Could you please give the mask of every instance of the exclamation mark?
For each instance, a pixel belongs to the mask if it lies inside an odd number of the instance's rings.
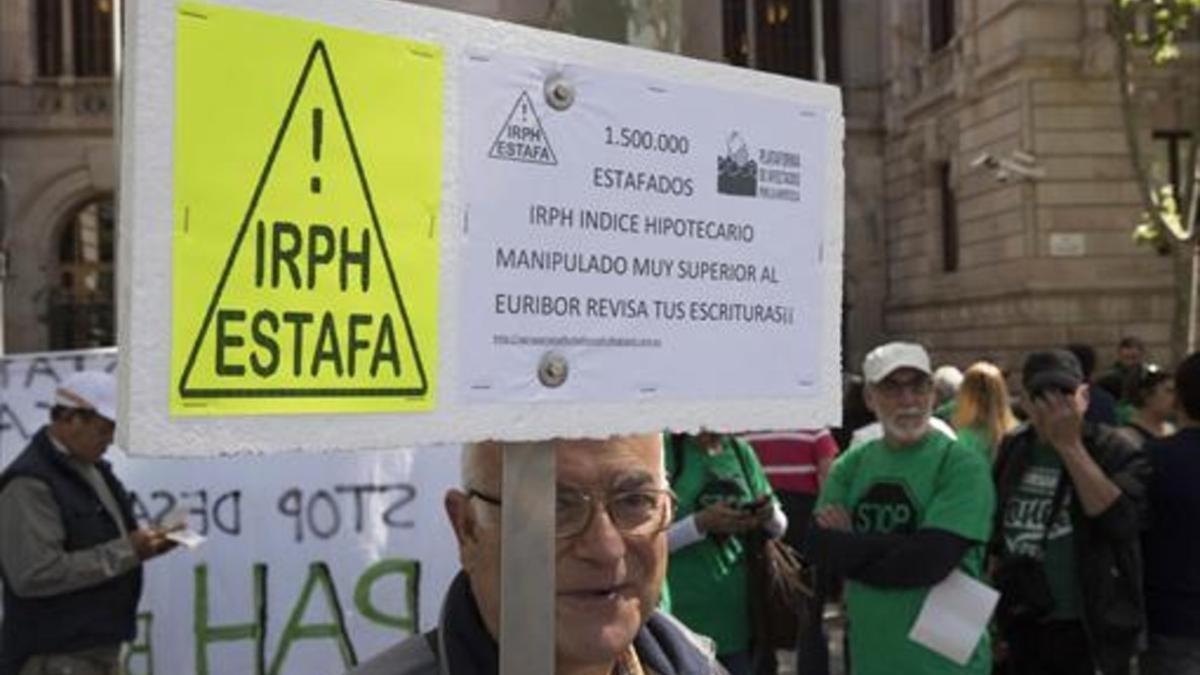
[[[314,162],[319,162],[321,158],[322,134],[322,116],[323,112],[321,108],[314,108],[312,111],[312,152]],[[321,189],[321,178],[315,174],[310,180],[310,191],[313,193],[320,193]]]

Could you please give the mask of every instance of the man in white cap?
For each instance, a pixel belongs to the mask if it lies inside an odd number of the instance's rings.
[[[111,374],[82,370],[67,377],[56,390],[49,424],[38,431],[27,448],[0,475],[0,573],[3,579],[3,624],[0,628],[0,675],[66,674],[79,675],[117,675],[121,644],[135,637],[135,622],[142,581],[141,563],[174,547],[161,530],[139,529],[133,516],[129,496],[102,456],[112,441],[115,428],[116,384]]]
[[[985,630],[964,666],[908,638],[930,589],[956,569],[979,578],[992,525],[994,494],[989,468],[982,455],[959,446],[954,440],[930,428],[934,392],[929,358],[923,346],[895,341],[878,347],[867,355],[864,365],[865,401],[881,422],[883,437],[849,449],[835,463],[818,499],[809,549],[821,569],[846,578],[851,660],[858,675],[901,673],[990,673],[992,650]]]

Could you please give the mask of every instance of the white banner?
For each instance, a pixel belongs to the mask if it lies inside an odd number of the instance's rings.
[[[195,551],[180,549],[148,563],[139,617],[139,635],[128,661],[130,674],[207,675],[313,675],[342,672],[419,628],[428,630],[436,621],[442,595],[458,565],[452,537],[441,507],[443,491],[458,482],[458,447],[447,447],[333,454],[296,454],[187,460],[132,459],[113,447],[106,456],[134,496],[138,520],[155,520],[176,506],[188,509],[188,527],[209,539]],[[7,465],[46,422],[55,386],[62,377],[77,369],[116,369],[115,349],[0,357],[0,467]]]

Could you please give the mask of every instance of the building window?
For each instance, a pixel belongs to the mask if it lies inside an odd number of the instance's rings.
[[[58,282],[50,295],[49,322],[50,346],[53,350],[113,345],[115,340],[114,303],[114,267],[115,225],[112,196],[103,196],[86,203],[74,211],[64,224],[58,239]]]
[[[726,61],[734,65],[743,65],[770,72],[807,79],[815,79],[816,71],[812,46],[815,39],[812,2],[821,2],[823,51],[826,75],[825,82],[841,82],[840,6],[838,0],[723,0],[723,16],[724,52]],[[750,17],[754,17],[751,30]]]
[[[1171,185],[1178,209],[1183,212],[1188,206],[1183,200],[1184,194],[1184,182],[1190,178],[1186,163],[1192,143],[1192,132],[1185,130],[1155,130],[1153,134],[1155,154],[1153,168],[1153,176],[1158,183]],[[1196,222],[1200,222],[1200,213],[1198,213]],[[1181,214],[1181,218],[1185,218],[1187,214]]]
[[[36,7],[37,57],[37,74],[42,77],[57,77],[63,75],[63,6],[61,0],[38,0]]]
[[[955,25],[954,0],[927,0],[930,49],[931,53],[939,51],[949,44],[955,33]]]
[[[823,51],[826,69],[826,82],[835,83],[842,83],[841,42],[841,27],[840,0],[822,0],[823,31],[824,47]]]
[[[722,26],[723,32],[723,55],[726,63],[737,66],[748,66],[750,62],[750,52],[749,35],[747,29],[747,0],[723,0],[722,6],[723,20]]]
[[[951,181],[951,164],[943,163],[938,166],[938,182],[940,209],[942,252],[942,272],[953,272],[959,269],[959,234],[955,196]]]
[[[40,77],[111,77],[113,67],[113,0],[37,0],[35,5],[37,40],[37,72]]]

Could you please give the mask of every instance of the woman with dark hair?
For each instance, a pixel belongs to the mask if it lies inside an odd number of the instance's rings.
[[[1124,389],[1124,399],[1131,404],[1133,411],[1129,421],[1122,427],[1122,431],[1132,440],[1140,446],[1149,440],[1166,436],[1174,432],[1174,427],[1170,420],[1175,411],[1175,385],[1171,373],[1153,365],[1148,365],[1132,371],[1126,379]]]

